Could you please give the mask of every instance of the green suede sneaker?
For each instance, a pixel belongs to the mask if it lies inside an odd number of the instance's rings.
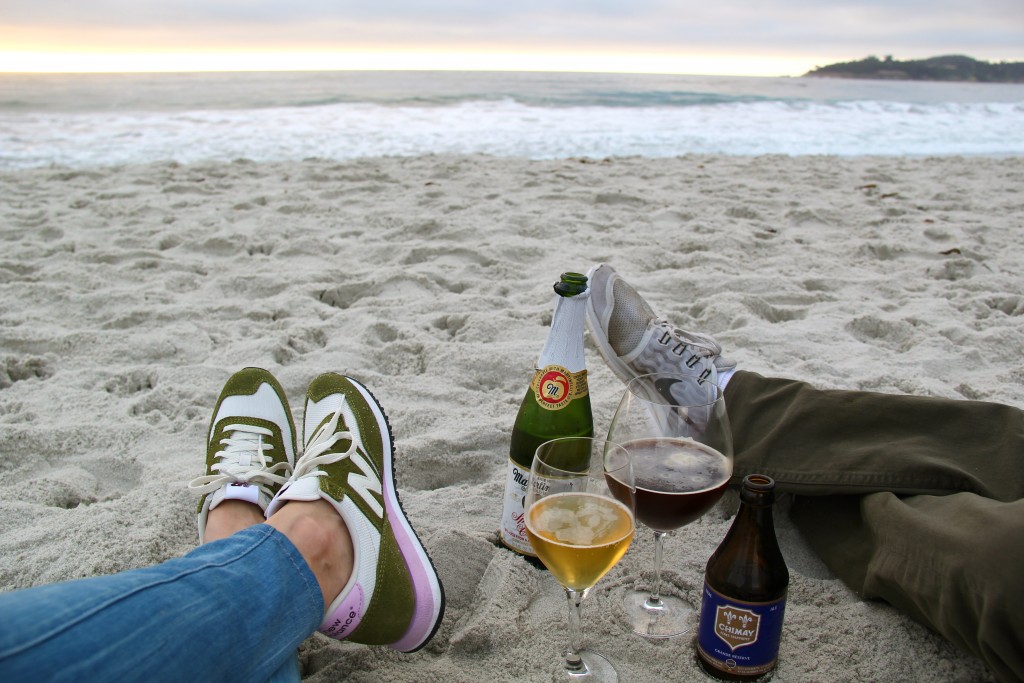
[[[319,630],[332,638],[371,645],[386,645],[406,653],[422,648],[440,627],[445,605],[443,588],[431,561],[400,505],[394,477],[393,441],[389,424],[381,406],[363,384],[337,374],[325,374],[316,378],[308,388],[304,419],[304,453],[298,458],[291,478],[274,499],[267,511],[268,518],[288,501],[326,500],[337,510],[347,526],[353,542],[354,558],[351,579],[327,609]]]
[[[191,481],[188,486],[191,491],[201,494],[197,509],[200,544],[204,539],[209,512],[225,500],[241,500],[257,505],[265,511],[277,491],[287,480],[287,476],[295,461],[295,428],[284,392],[277,380],[267,371],[259,368],[246,368],[237,372],[228,379],[215,406],[208,436],[207,474]]]

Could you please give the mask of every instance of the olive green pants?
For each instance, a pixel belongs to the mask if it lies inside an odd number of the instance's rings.
[[[835,574],[864,598],[882,598],[986,662],[1000,681],[1024,681],[1024,412],[1000,404],[853,391],[820,390],[798,381],[767,378],[752,372],[736,372],[724,393],[734,436],[736,478],[756,471],[774,477],[779,491],[798,494],[790,513],[806,540]]]

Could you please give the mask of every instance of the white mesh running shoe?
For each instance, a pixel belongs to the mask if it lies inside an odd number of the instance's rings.
[[[295,460],[295,429],[284,391],[276,379],[266,370],[250,367],[237,372],[228,379],[215,406],[208,435],[207,474],[191,481],[188,486],[190,490],[201,495],[197,511],[200,543],[204,542],[208,513],[225,500],[241,500],[255,504],[265,511],[278,488],[287,481],[287,476]]]
[[[413,652],[423,647],[432,637],[442,621],[445,603],[442,585],[427,554],[400,505],[395,483],[393,441],[389,424],[381,406],[365,386],[350,378],[331,373],[319,376],[309,385],[304,416],[304,452],[298,459],[289,482],[280,491],[267,510],[268,517],[288,501],[313,501],[322,499],[330,503],[344,520],[353,541],[354,560],[351,578],[326,611],[319,630],[332,638],[372,645],[387,645],[402,652]]]
[[[645,374],[667,372],[694,374],[718,384],[720,377],[735,370],[736,364],[720,356],[722,347],[710,336],[681,330],[665,319],[657,316],[644,299],[609,264],[598,264],[590,269],[587,275],[590,291],[586,313],[587,326],[600,353],[613,372],[624,382]]]

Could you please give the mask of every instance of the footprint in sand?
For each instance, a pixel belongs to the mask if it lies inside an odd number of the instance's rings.
[[[115,454],[131,452],[131,445],[105,443],[99,455],[92,449],[91,437],[82,437],[80,426],[56,430],[29,426],[17,429],[17,444],[5,468],[0,493],[4,500],[15,500],[54,508],[69,509],[118,498],[138,486],[141,480],[141,468],[133,459]]]
[[[974,275],[977,269],[977,263],[971,259],[961,258],[953,258],[945,261],[940,265],[929,267],[927,270],[928,275],[934,279],[956,281],[970,278]]]
[[[31,379],[47,379],[54,374],[47,359],[35,356],[20,357],[16,356],[0,357],[0,390],[10,387],[16,382]]]
[[[469,264],[476,265],[486,268],[494,266],[497,262],[493,259],[466,248],[450,247],[415,247],[400,261],[404,265],[415,265],[429,262],[433,266],[441,265],[462,266]]]
[[[108,392],[120,395],[137,397],[128,410],[129,416],[143,418],[149,425],[156,425],[166,421],[174,423],[183,421],[189,422],[208,418],[209,406],[197,404],[195,395],[175,386],[162,386],[159,391],[154,391],[157,385],[156,375],[150,375],[143,371],[136,371],[110,381],[105,386]]]
[[[281,365],[288,365],[294,363],[302,357],[325,347],[328,340],[328,334],[319,328],[307,328],[305,329],[293,329],[284,341],[273,353],[274,360]]]
[[[155,372],[140,369],[121,374],[108,380],[104,384],[104,389],[108,393],[123,397],[152,390],[157,386],[157,377]]]
[[[988,298],[985,302],[988,307],[998,311],[1008,316],[1019,316],[1024,315],[1024,296],[1016,295],[1003,295],[1001,296],[995,296]]]
[[[743,303],[752,313],[765,320],[772,323],[779,323],[788,321],[804,319],[807,315],[809,306],[819,301],[817,297],[808,297],[792,296],[772,298],[748,297],[744,299]]]
[[[415,482],[418,490],[432,490],[461,485],[477,485],[492,481],[494,464],[493,454],[508,448],[507,441],[503,434],[496,429],[462,435],[448,433],[437,437],[424,436],[416,444],[405,444],[402,468],[404,481]]]
[[[348,283],[315,292],[315,297],[320,301],[329,306],[344,310],[368,295],[368,285],[364,283]]]
[[[463,542],[461,548],[469,557],[444,552],[443,557],[460,557],[460,567],[450,563],[438,568],[447,586],[459,584],[463,595],[472,595],[474,602],[471,610],[455,623],[451,639],[451,652],[463,656],[477,656],[522,640],[521,621],[529,610],[538,592],[538,573],[512,553],[498,548],[483,549],[478,542],[472,545]],[[480,559],[489,560],[480,573]]]
[[[432,328],[443,334],[448,340],[456,338],[466,325],[469,317],[468,315],[444,315],[433,320],[431,324]]]
[[[873,316],[863,316],[855,319],[846,325],[846,329],[853,337],[862,342],[871,345],[880,345],[897,350],[902,350],[913,346],[919,338],[919,333],[915,326],[909,322],[901,320],[886,320]]]

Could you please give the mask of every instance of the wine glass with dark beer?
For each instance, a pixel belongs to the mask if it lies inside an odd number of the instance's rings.
[[[582,601],[591,589],[623,556],[631,543],[635,530],[635,500],[629,452],[616,444],[587,437],[568,437],[545,442],[538,447],[533,462],[524,506],[527,536],[536,555],[565,590],[570,605],[569,644],[564,653],[564,661],[555,678],[574,681],[613,682],[618,680],[617,673],[609,661],[600,654],[582,648],[580,609]]]
[[[717,385],[693,375],[665,373],[638,376],[629,382],[613,418],[608,438],[622,445],[631,454],[636,490],[636,519],[655,532],[654,580],[651,592],[628,591],[623,602],[635,633],[654,638],[668,638],[686,633],[696,625],[696,609],[681,598],[661,595],[661,570],[664,536],[701,517],[723,496],[732,474],[733,456],[732,438],[722,391]]]

